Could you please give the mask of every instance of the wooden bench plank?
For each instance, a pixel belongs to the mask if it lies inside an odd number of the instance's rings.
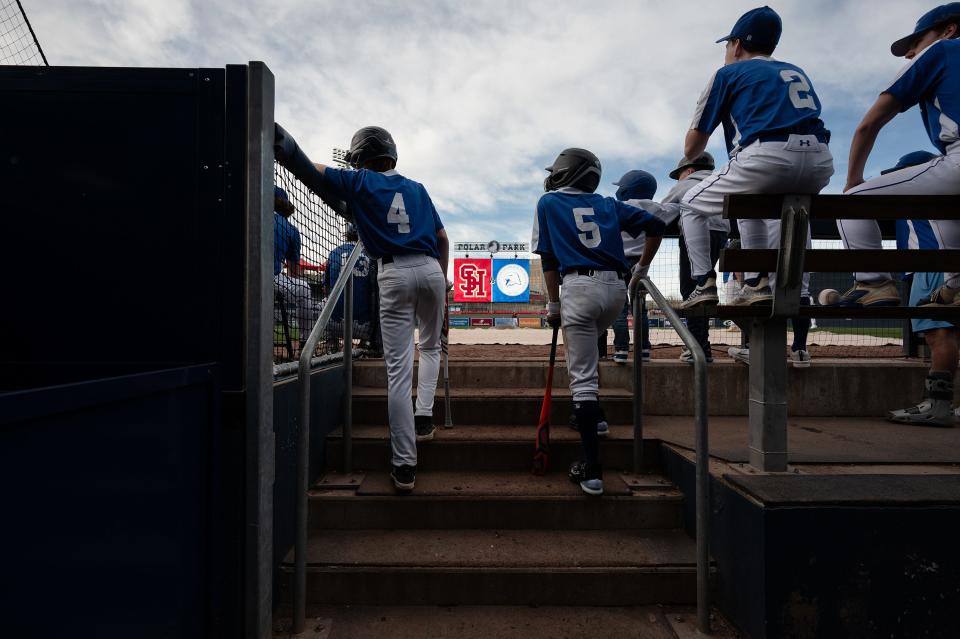
[[[842,195],[831,194],[812,196],[810,219],[860,219],[893,220],[911,217],[926,219],[960,219],[960,196],[924,195]],[[726,196],[723,215],[726,218],[751,219],[780,219],[783,195],[769,194],[765,195],[742,194]]]
[[[942,272],[950,265],[960,265],[960,250],[861,250],[839,249],[808,249],[805,253],[804,268],[805,272],[841,272],[864,271],[919,272]],[[760,271],[772,272],[777,270],[777,249],[723,249],[720,258],[720,269],[727,272]]]
[[[862,308],[846,308],[815,306],[802,306],[799,313],[801,317],[845,319],[915,319],[924,318],[949,321],[960,323],[960,309],[945,307],[911,307],[907,306]],[[758,317],[768,317],[771,309],[770,305],[738,306],[719,305],[717,306],[702,306],[697,308],[677,311],[682,316],[688,318],[711,318],[732,319]]]

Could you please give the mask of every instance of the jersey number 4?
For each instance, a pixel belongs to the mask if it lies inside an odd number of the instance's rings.
[[[786,69],[781,71],[780,75],[784,82],[788,83],[789,96],[793,106],[797,109],[816,109],[817,107],[815,100],[809,93],[811,87],[806,77],[798,71]]]
[[[579,239],[582,244],[588,248],[595,248],[599,246],[601,242],[601,236],[599,227],[595,222],[585,219],[595,215],[595,209],[588,207],[582,208],[574,208],[573,211],[577,228],[582,232],[578,234]]]
[[[387,222],[391,224],[398,224],[398,233],[406,234],[411,232],[410,219],[406,211],[404,202],[401,192],[396,192],[391,205],[387,213]]]

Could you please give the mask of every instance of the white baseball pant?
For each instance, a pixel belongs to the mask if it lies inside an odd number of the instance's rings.
[[[282,272],[275,276],[275,287],[280,290],[283,295],[285,303],[295,305],[295,316],[296,324],[299,330],[299,339],[302,341],[306,339],[313,327],[319,314],[317,310],[317,305],[313,302],[309,285],[304,279],[292,277]]]
[[[872,194],[895,195],[960,195],[960,143],[955,143],[946,156],[938,157],[924,164],[906,168],[870,179],[848,191],[848,195],[868,195]],[[881,234],[877,222],[873,220],[838,220],[838,229],[847,249],[882,249]],[[929,220],[941,248],[960,249],[960,220]],[[855,272],[855,280],[864,282],[891,279],[891,272]],[[951,287],[960,287],[960,272],[944,272],[944,281]],[[923,211],[910,211],[911,216],[923,217]]]
[[[560,292],[562,325],[567,364],[573,401],[597,401],[599,392],[598,373],[599,354],[597,344],[599,334],[607,329],[619,315],[626,300],[626,284],[613,271],[598,271],[593,275],[570,273],[564,276]]]
[[[828,145],[820,143],[814,135],[790,135],[786,142],[755,142],[742,149],[725,165],[688,191],[681,202],[681,222],[690,259],[692,277],[700,277],[715,269],[711,262],[709,233],[711,219],[722,215],[725,195],[748,193],[818,193],[828,182],[834,171],[833,160]],[[745,249],[768,248],[771,236],[779,238],[780,220],[740,220],[741,246]],[[757,277],[748,273],[744,277]]]
[[[379,265],[378,277],[382,342],[387,375],[388,409],[393,464],[415,466],[417,462],[416,438],[412,402],[412,388],[415,322],[419,320],[419,348],[420,352],[416,410],[416,415],[432,415],[440,364],[442,322],[446,292],[446,278],[436,258],[420,254],[395,256],[392,263]]]

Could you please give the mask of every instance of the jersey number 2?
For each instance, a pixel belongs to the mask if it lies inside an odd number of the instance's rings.
[[[815,99],[808,93],[811,87],[806,77],[801,73],[797,71],[787,69],[780,72],[781,77],[783,81],[789,84],[788,90],[791,102],[796,109],[817,109]]]
[[[391,205],[387,213],[387,222],[391,224],[398,224],[398,233],[406,234],[411,232],[410,219],[406,212],[404,201],[401,192],[396,192]]]
[[[584,208],[574,208],[573,211],[577,228],[582,232],[578,234],[579,239],[582,244],[588,248],[595,248],[599,246],[601,242],[601,238],[599,226],[595,222],[586,220],[585,218],[594,216],[595,212],[593,208],[586,207]]]

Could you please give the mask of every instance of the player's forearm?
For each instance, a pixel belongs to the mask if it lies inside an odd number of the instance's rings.
[[[865,165],[879,133],[884,126],[899,112],[899,102],[889,94],[882,94],[867,113],[856,129],[851,144],[848,160],[848,170],[845,191],[863,182]]]
[[[560,297],[559,293],[560,283],[560,275],[559,271],[544,271],[544,280],[546,287],[547,297],[549,302],[559,302]]]
[[[302,273],[301,269],[298,263],[291,260],[286,260],[286,266],[287,274],[292,277],[301,277]]]
[[[437,233],[438,250],[440,257],[439,262],[445,276],[447,276],[449,256],[449,240],[445,230],[441,229]]]
[[[644,247],[641,258],[639,262],[640,266],[648,266],[653,260],[662,242],[662,237],[658,236],[652,237],[648,235],[645,239]]]
[[[686,135],[684,146],[684,156],[688,159],[695,159],[703,154],[706,149],[709,139],[709,135],[696,129],[689,129]]]

